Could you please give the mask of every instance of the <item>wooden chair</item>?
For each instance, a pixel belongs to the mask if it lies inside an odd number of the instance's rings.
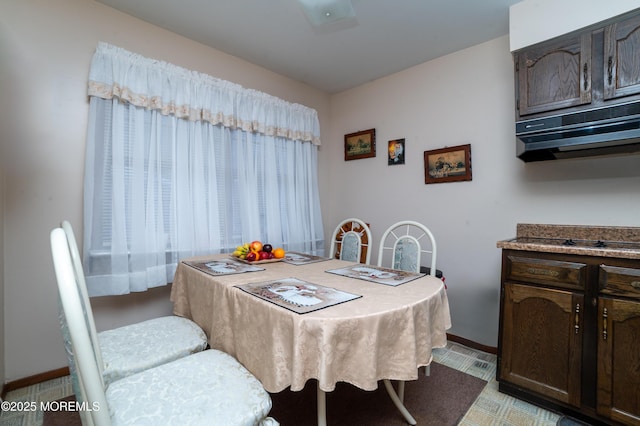
[[[372,240],[370,228],[364,221],[356,218],[350,218],[344,220],[338,224],[333,233],[331,241],[330,256],[338,259],[368,264],[370,263],[371,253],[369,249]]]
[[[231,356],[220,351],[209,349],[125,377],[105,386],[98,361],[101,350],[99,345],[94,345],[70,253],[67,238],[63,229],[55,228],[50,236],[54,267],[58,286],[65,346],[73,356],[80,392],[76,394],[80,406],[84,406],[83,423],[98,426],[147,424],[182,425],[206,424],[211,425],[278,425],[276,421],[268,416],[271,406],[271,398],[256,378]]]
[[[65,233],[73,266],[79,293],[86,313],[87,325],[93,345],[102,349],[96,352],[97,361],[106,386],[116,380],[147,369],[154,367],[203,350],[208,346],[207,338],[203,330],[191,320],[176,316],[165,316],[97,333],[80,256],[74,233],[71,224],[65,220],[60,224]]]

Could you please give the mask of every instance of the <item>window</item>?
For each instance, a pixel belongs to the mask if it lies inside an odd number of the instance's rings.
[[[131,63],[131,53],[106,45],[100,45],[93,60],[91,76],[100,75],[104,81],[90,79],[90,113],[85,174],[84,263],[90,295],[122,294],[163,285],[172,280],[178,262],[185,257],[231,251],[239,244],[257,239],[292,250],[323,254],[324,244],[317,181],[317,137],[308,137],[318,132],[315,111],[224,82],[220,83],[208,76],[194,75],[174,66],[140,58]],[[192,95],[197,89],[204,92],[197,97],[198,108],[179,107],[150,93],[134,95],[130,87],[161,87],[163,82],[171,81],[173,87],[180,87],[186,78]],[[224,99],[220,93],[233,100],[234,117],[227,116],[229,105],[201,105],[201,99]],[[258,115],[275,119],[275,123],[261,123],[239,115],[248,110],[255,119],[257,106],[266,109]],[[159,84],[141,84],[150,76],[149,67],[157,74],[165,73]],[[295,122],[296,113],[300,122],[289,130],[276,121],[285,110],[287,123]],[[125,68],[124,76],[111,75],[105,78],[104,73]],[[121,61],[120,67],[111,66],[113,61]],[[310,123],[313,131],[302,131]],[[232,98],[242,93],[240,100]]]

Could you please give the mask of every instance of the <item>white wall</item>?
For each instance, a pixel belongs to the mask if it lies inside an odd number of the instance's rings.
[[[595,24],[622,14],[640,7],[640,0],[617,0],[613,1],[593,0],[525,0],[510,7],[509,33],[510,37],[510,50],[513,51]]]
[[[323,134],[327,126],[329,95],[312,88],[138,20],[91,0],[6,0],[0,2],[0,62],[2,66],[2,113],[0,119],[6,179],[1,222],[4,226],[4,271],[0,283],[4,282],[4,378],[9,381],[66,366],[66,361],[58,325],[56,287],[50,253],[49,232],[65,218],[70,220],[80,241],[82,237],[82,201],[85,143],[88,106],[86,86],[90,60],[98,42],[104,41],[138,53],[202,72],[317,109]],[[169,287],[129,296],[98,298],[93,300],[98,328],[104,329],[170,313]],[[326,188],[326,178],[320,175],[322,188]]]
[[[537,223],[640,226],[640,156],[604,159],[570,160],[542,163],[523,163],[515,156],[513,69],[508,37],[505,36],[414,67],[399,73],[333,96],[331,106],[331,134],[323,136],[325,140],[342,141],[344,134],[370,128],[376,128],[377,154],[376,158],[344,161],[342,145],[331,144],[331,185],[333,189],[326,223],[337,223],[340,219],[355,216],[371,223],[377,259],[378,240],[386,227],[399,220],[412,219],[424,223],[433,231],[438,243],[438,267],[446,276],[453,326],[450,333],[490,346],[497,346],[501,252],[496,247],[496,241],[514,237],[517,223]],[[424,150],[471,143],[473,181],[424,185]],[[387,140],[406,138],[405,165],[388,166],[386,155]]]
[[[2,151],[3,151],[4,142],[0,144],[0,384],[4,383],[5,375],[5,362],[4,327],[5,323],[4,318],[4,218],[4,202],[5,184],[3,160],[5,157]],[[0,81],[4,81],[2,71],[0,71]],[[0,114],[3,113],[2,105],[0,105]]]

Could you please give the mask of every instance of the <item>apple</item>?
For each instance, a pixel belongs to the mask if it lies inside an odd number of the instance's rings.
[[[269,253],[272,252],[272,245],[270,244],[264,244],[262,248],[262,251]]]
[[[257,240],[250,243],[250,250],[255,252],[259,252],[262,251],[263,247],[263,245],[259,240],[258,242]]]
[[[254,261],[258,260],[258,254],[255,252],[251,251],[246,255],[245,260],[250,261]]]
[[[259,260],[264,260],[269,259],[269,253],[264,251],[260,251],[262,252],[259,252]]]

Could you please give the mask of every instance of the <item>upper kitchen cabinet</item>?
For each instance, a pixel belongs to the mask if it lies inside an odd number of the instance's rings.
[[[527,119],[550,115],[554,115],[556,111],[569,112],[612,105],[640,99],[640,10],[621,17],[514,52],[515,79],[516,85],[516,120]]]
[[[604,32],[604,99],[606,100],[640,93],[640,16],[636,16],[623,21],[607,26]]]
[[[516,106],[520,116],[591,103],[591,34],[584,34],[547,43],[521,51],[515,54],[516,80],[518,87],[519,99],[516,100]]]

